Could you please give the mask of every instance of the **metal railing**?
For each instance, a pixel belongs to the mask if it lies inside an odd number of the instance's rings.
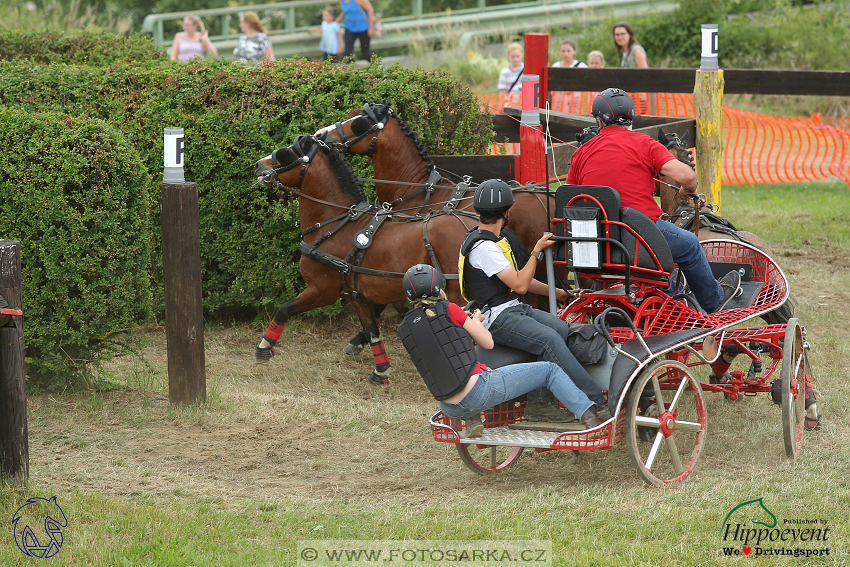
[[[583,21],[597,20],[613,16],[629,16],[649,12],[670,12],[678,6],[678,1],[630,0],[536,0],[514,4],[488,4],[488,0],[477,0],[477,7],[463,10],[424,13],[423,0],[410,0],[410,14],[381,19],[384,26],[384,36],[371,42],[373,50],[402,47],[417,41],[434,41],[453,36],[459,38],[460,47],[466,47],[476,37],[531,31],[571,23],[579,13]],[[320,26],[320,10],[329,4],[337,6],[328,0],[299,0],[291,2],[147,15],[143,21],[142,33],[150,33],[156,45],[169,46],[174,38],[164,38],[164,22],[181,22],[188,15],[196,15],[207,23],[210,29],[210,39],[222,56],[229,59],[241,33],[230,30],[234,23],[238,26],[238,15],[246,11],[255,11],[264,21],[269,21],[268,32],[277,59],[297,55],[307,57],[320,55],[318,35],[309,31]]]

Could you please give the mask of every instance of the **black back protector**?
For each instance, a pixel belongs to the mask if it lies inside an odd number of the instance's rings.
[[[449,398],[461,391],[467,384],[477,362],[473,341],[468,332],[453,322],[448,313],[448,303],[443,301],[426,307],[437,315],[430,319],[421,306],[408,313],[399,327],[399,337],[429,390],[436,400],[441,401]]]

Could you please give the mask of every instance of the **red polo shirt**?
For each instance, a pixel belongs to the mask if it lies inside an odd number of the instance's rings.
[[[663,165],[674,158],[664,146],[645,134],[631,131],[623,127],[613,125],[602,128],[599,134],[583,145],[573,154],[566,182],[567,184],[608,186],[617,190],[621,198],[621,206],[634,208],[644,213],[654,221],[663,213],[654,198],[655,184],[654,180]]]

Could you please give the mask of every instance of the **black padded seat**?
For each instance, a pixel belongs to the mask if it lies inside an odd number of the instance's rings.
[[[495,344],[493,349],[485,349],[479,345],[475,345],[476,354],[480,362],[493,369],[513,364],[525,363],[538,361],[538,357],[528,352],[497,344]]]
[[[631,228],[646,241],[651,250],[655,253],[662,269],[669,274],[675,266],[669,246],[665,238],[654,222],[642,212],[630,207],[624,207],[621,211],[620,220]],[[641,242],[638,251],[637,263],[632,262],[632,264],[644,268],[656,270],[658,267],[651,254]],[[630,257],[635,249],[636,239],[629,231],[623,230],[621,240],[628,250]]]

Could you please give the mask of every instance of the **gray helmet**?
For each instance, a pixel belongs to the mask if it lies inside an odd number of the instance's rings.
[[[403,287],[407,297],[411,302],[418,298],[438,297],[442,289],[443,276],[436,269],[429,265],[423,264],[417,264],[409,269],[405,274],[403,281]]]
[[[608,88],[597,95],[592,105],[592,115],[599,118],[605,126],[615,124],[622,125],[626,125],[630,124],[635,114],[632,101],[627,92],[620,89],[614,88]]]
[[[513,193],[507,183],[499,179],[490,179],[480,184],[475,193],[473,200],[473,208],[479,212],[491,212],[496,213],[505,211],[511,207],[514,203]]]

